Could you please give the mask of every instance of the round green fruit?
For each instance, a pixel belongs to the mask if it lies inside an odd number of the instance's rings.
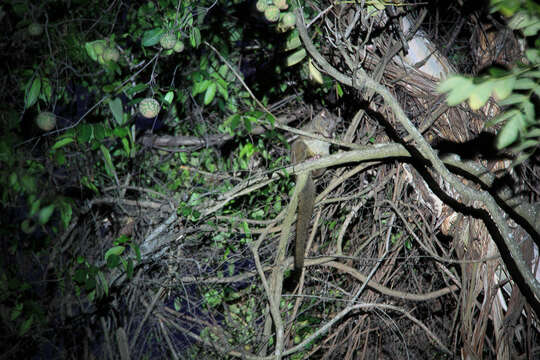
[[[54,113],[48,112],[40,112],[37,116],[35,121],[37,125],[41,130],[45,131],[49,131],[53,130],[56,126],[56,116]]]
[[[295,16],[293,13],[288,12],[284,14],[281,20],[281,21],[285,27],[291,28],[295,26],[296,17]]]
[[[263,12],[267,9],[268,5],[268,4],[266,0],[258,0],[256,4],[256,8],[259,12]]]
[[[288,7],[287,1],[285,0],[273,0],[274,5],[280,9],[281,10],[286,10]]]
[[[38,36],[42,34],[43,32],[43,27],[41,24],[34,22],[28,26],[28,33],[32,36]]]
[[[280,12],[279,8],[273,5],[271,5],[267,7],[264,13],[266,19],[270,22],[276,22],[279,18]]]
[[[175,44],[173,48],[174,52],[179,53],[181,53],[185,48],[184,43],[182,41],[178,40]]]
[[[171,32],[170,32],[163,34],[160,38],[160,45],[165,49],[171,49],[175,46],[176,42],[176,36]]]
[[[157,100],[156,100],[152,98],[144,98],[139,104],[139,111],[143,117],[151,119],[157,116],[160,110],[160,106]]]
[[[105,62],[109,61],[116,62],[119,60],[120,54],[118,50],[114,48],[106,48],[103,54],[103,58]]]

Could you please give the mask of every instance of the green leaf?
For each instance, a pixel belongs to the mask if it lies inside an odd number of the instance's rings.
[[[52,88],[50,80],[47,78],[42,78],[41,81],[41,89],[39,97],[40,100],[41,98],[44,102],[49,103],[50,103],[52,95]]]
[[[491,0],[490,7],[490,12],[492,13],[497,11],[501,12],[501,14],[507,17],[508,17],[512,16],[515,12],[519,10],[520,6],[520,1],[518,0],[502,0],[504,1]]]
[[[370,4],[370,5],[374,6],[377,10],[384,10],[386,5],[378,0],[372,0]]]
[[[100,148],[104,156],[105,164],[105,168],[108,175],[111,176],[115,173],[115,169],[113,164],[111,156],[109,151],[105,146],[101,145],[100,144]]]
[[[537,17],[536,19],[536,23],[534,23],[528,26],[523,29],[523,35],[526,37],[535,36],[540,30],[540,22]]]
[[[113,255],[119,256],[124,252],[125,248],[124,246],[115,246],[111,248],[105,253],[105,260],[107,261],[110,256]]]
[[[225,78],[228,72],[229,68],[228,69],[227,65],[223,64],[223,66],[222,64],[218,70],[219,75],[224,78]]]
[[[33,81],[27,85],[27,86],[25,94],[25,109],[27,109],[34,105],[40,93],[41,89],[41,80],[39,77],[35,77]]]
[[[192,47],[197,48],[201,43],[201,35],[200,31],[198,27],[193,27],[190,34],[190,40]]]
[[[37,189],[36,180],[33,176],[26,174],[25,173],[20,180],[24,190],[28,193],[32,193],[36,192]]]
[[[466,100],[471,94],[475,89],[475,87],[471,80],[469,79],[471,81],[464,83],[464,86],[460,88],[456,88],[452,90],[447,98],[447,104],[450,106],[454,106],[459,104]]]
[[[58,149],[70,143],[76,141],[71,137],[66,137],[59,140],[53,145],[51,149],[54,150]]]
[[[94,129],[92,125],[90,124],[80,124],[82,125],[78,126],[77,139],[80,143],[89,143],[93,138],[94,140]]]
[[[121,100],[118,98],[113,99],[108,101],[109,107],[117,124],[121,126],[124,122],[123,109]]]
[[[491,66],[488,70],[489,75],[491,75],[491,77],[498,78],[502,78],[508,76],[509,72],[508,70],[501,68],[497,66]]]
[[[342,88],[339,83],[336,83],[336,90],[338,98],[339,98],[343,97],[344,93]]]
[[[99,190],[98,189],[91,181],[87,176],[83,176],[81,179],[81,184],[89,189],[93,191],[97,194],[99,194]]]
[[[88,55],[93,61],[97,61],[97,55],[94,49],[93,42],[86,42],[85,44],[85,48]]]
[[[126,95],[131,96],[143,91],[147,89],[148,85],[143,83],[139,83],[141,84],[138,84],[125,90]]]
[[[168,91],[164,97],[164,102],[170,105],[172,102],[174,98],[174,93],[173,91]]]
[[[125,137],[121,139],[121,140],[123,147],[124,150],[126,154],[126,156],[129,156],[130,152],[129,141]]]
[[[514,88],[517,90],[526,90],[533,89],[537,84],[536,82],[529,78],[519,78],[515,83],[515,84]]]
[[[203,92],[207,89],[211,82],[210,80],[203,80],[205,81],[196,82],[192,88],[192,96],[195,96]]]
[[[538,145],[538,140],[528,140],[520,142],[517,146],[516,146],[512,148],[512,151],[516,153],[521,152],[529,148],[534,147]]]
[[[160,28],[156,28],[154,29],[145,31],[143,35],[142,41],[142,45],[146,47],[153,46],[159,43],[161,35],[164,33],[164,29]]]
[[[284,48],[285,51],[289,51],[297,48],[303,45],[301,41],[297,30],[295,29],[294,31],[289,34],[286,40]]]
[[[31,326],[33,322],[33,315],[32,315],[22,323],[19,329],[18,334],[19,336],[23,336],[25,334],[29,331]]]
[[[444,93],[449,92],[447,99],[447,105],[454,106],[459,104],[468,98],[474,89],[475,87],[473,83],[471,78],[468,78],[460,76],[452,76],[441,83],[438,88],[438,93]]]
[[[535,93],[537,97],[540,97],[540,86],[538,86],[533,89],[534,95]]]
[[[125,137],[129,135],[129,129],[126,127],[118,127],[113,130],[114,137],[115,136],[121,138]]]
[[[468,78],[461,76],[452,76],[442,82],[438,87],[437,92],[442,93],[449,92],[455,89],[460,89],[458,88],[465,86],[467,86],[473,81],[469,78]]]
[[[535,64],[539,64],[540,62],[540,51],[537,49],[527,49],[525,52],[526,57],[531,63]]]
[[[536,78],[540,78],[540,71],[530,71],[525,74],[529,77]]]
[[[528,129],[527,133],[525,137],[528,138],[540,138],[540,128],[531,128],[533,129]]]
[[[210,75],[211,78],[215,79],[216,82],[222,86],[226,88],[228,85],[227,81],[225,81],[221,75],[217,72],[212,72]]]
[[[297,64],[303,60],[306,56],[306,50],[302,48],[302,49],[299,50],[290,55],[286,58],[286,66],[289,67],[293,66]]]
[[[207,105],[211,103],[215,96],[217,88],[217,86],[215,82],[211,82],[206,90],[204,97],[204,104]]]
[[[520,130],[523,128],[523,123],[522,114],[518,113],[509,120],[502,128],[499,132],[497,136],[495,144],[497,149],[502,149],[508,146],[514,142],[518,138]]]
[[[524,95],[515,93],[513,94],[512,94],[507,98],[503,100],[502,99],[499,103],[500,106],[514,105],[512,104],[522,103],[528,101],[528,97]]]
[[[25,234],[29,234],[33,232],[35,230],[36,224],[31,222],[29,219],[26,219],[22,221],[21,225],[21,229]]]
[[[520,111],[516,109],[512,109],[512,110],[507,111],[500,114],[493,118],[492,118],[485,123],[485,127],[488,128],[499,123],[504,121],[520,113]]]
[[[470,94],[469,101],[469,105],[472,110],[477,110],[481,108],[485,104],[489,98],[493,89],[495,82],[491,81],[487,81],[475,87],[474,91]]]
[[[532,18],[524,11],[520,11],[516,13],[515,13],[513,17],[509,20],[507,24],[509,28],[514,30],[518,30],[530,25],[531,23]]]
[[[535,119],[535,107],[531,101],[527,100],[520,104],[520,106],[521,110],[524,115],[524,119],[527,124],[532,125],[536,122]]]
[[[28,200],[31,202],[30,209],[30,216],[34,216],[38,211],[40,209],[41,203],[41,199],[37,199],[34,197]]]
[[[71,220],[73,211],[72,208],[71,204],[67,203],[68,202],[63,202],[61,207],[60,205],[60,214],[62,223],[65,229],[66,228],[68,227]]]
[[[110,136],[110,132],[109,129],[106,128],[103,123],[98,123],[93,126],[94,130],[94,134],[97,140],[99,141],[103,140],[107,137]]]
[[[61,151],[57,151],[53,154],[56,164],[63,167],[64,166],[65,166],[67,160],[64,151],[60,150]]]
[[[224,88],[218,81],[217,88],[218,92],[220,93],[224,100],[228,100],[229,95],[227,90],[225,86]]]
[[[315,67],[310,59],[308,63],[308,66],[310,78],[311,80],[318,84],[323,84],[323,79],[322,75],[319,70]]]
[[[516,79],[514,76],[509,76],[511,77],[496,80],[495,83],[493,91],[495,96],[497,100],[502,100],[508,97],[512,92]]]
[[[256,150],[255,146],[253,144],[249,143],[246,144],[246,145],[242,147],[240,153],[239,151],[239,156],[240,158],[244,157],[249,158],[253,155]]]
[[[38,221],[40,225],[42,225],[46,224],[49,220],[54,211],[56,205],[52,204],[48,206],[43,208],[39,211],[38,217]]]

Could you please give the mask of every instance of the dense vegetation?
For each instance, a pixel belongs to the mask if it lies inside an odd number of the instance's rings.
[[[53,1],[8,0],[0,4],[0,59],[3,65],[0,117],[1,252],[0,261],[0,350],[4,358],[295,358],[420,358],[433,359],[505,357],[513,353],[530,359],[540,355],[538,324],[540,288],[535,269],[540,241],[540,185],[538,101],[540,7],[529,0],[453,1],[333,1],[247,0]],[[298,171],[328,168],[317,184],[318,196],[305,270],[297,288],[289,288],[291,241],[282,230]],[[340,118],[330,156],[290,167],[289,144],[299,128],[323,108]],[[426,54],[409,62],[419,42],[427,43]],[[445,71],[428,72],[430,64]]]

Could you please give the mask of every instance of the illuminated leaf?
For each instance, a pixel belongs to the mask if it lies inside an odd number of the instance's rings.
[[[53,212],[54,212],[55,206],[56,205],[52,204],[48,206],[43,208],[39,211],[38,218],[39,224],[42,225],[46,224],[49,220]]]
[[[304,49],[300,49],[287,57],[286,62],[286,66],[289,67],[293,66],[297,64],[301,61],[306,57],[306,50]]]
[[[469,105],[472,110],[477,110],[483,106],[487,101],[491,95],[491,93],[495,84],[493,81],[487,81],[475,87],[474,91],[471,94],[469,98]]]
[[[111,156],[109,151],[105,146],[101,145],[100,144],[100,148],[104,156],[105,164],[105,168],[108,175],[111,176],[113,175],[115,171]]]
[[[167,92],[164,98],[164,102],[165,102],[170,105],[172,102],[174,98],[174,92],[172,91],[168,91],[170,92]]]
[[[66,137],[66,138],[61,139],[55,143],[52,147],[53,150],[55,150],[64,146],[70,143],[75,141],[74,139],[70,137]]]
[[[30,107],[35,104],[40,93],[41,89],[41,79],[37,76],[27,87],[25,95],[25,108],[27,109]]]
[[[215,82],[211,82],[206,90],[204,97],[204,104],[207,105],[211,103],[215,96],[217,88],[217,86]]]
[[[447,98],[447,104],[450,106],[454,106],[459,104],[466,100],[471,94],[475,89],[475,87],[471,79],[471,81],[465,83],[463,87],[452,90]]]
[[[196,48],[201,44],[201,35],[200,31],[197,27],[193,27],[191,32],[190,35],[190,41],[192,46]]]
[[[498,133],[495,144],[497,149],[501,149],[506,147],[513,143],[518,137],[520,129],[523,127],[523,121],[522,116],[519,112],[507,122]]]
[[[143,35],[142,42],[141,42],[143,46],[147,47],[155,45],[159,43],[161,35],[164,33],[164,30],[160,28],[159,28],[154,29],[145,31]]]
[[[322,75],[319,70],[315,67],[310,59],[308,64],[310,77],[314,82],[319,84],[323,84],[323,79]]]
[[[125,248],[124,246],[117,246],[110,248],[105,254],[105,260],[107,261],[110,256],[113,255],[119,256],[124,252]]]
[[[437,90],[439,93],[443,93],[448,92],[452,90],[457,89],[470,83],[471,83],[471,79],[460,76],[454,76],[450,77],[444,81],[439,85]]]
[[[494,90],[493,89],[496,100],[502,100],[508,97],[511,93],[514,87],[515,81],[516,83],[516,78],[512,76],[503,79],[499,79],[495,81]]]
[[[108,101],[109,107],[117,124],[122,126],[123,122],[123,109],[121,100],[118,98],[114,98],[116,99],[110,100]]]

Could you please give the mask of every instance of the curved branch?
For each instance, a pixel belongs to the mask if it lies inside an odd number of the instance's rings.
[[[352,78],[341,73],[330,64],[326,60],[318,51],[313,44],[302,21],[303,15],[300,9],[296,9],[296,27],[306,49],[324,71],[341,83],[361,91],[364,87],[373,90],[381,96],[386,104],[391,108],[400,124],[405,128],[416,144],[417,149],[423,158],[428,161],[438,174],[455,189],[460,193],[462,202],[477,209],[485,209],[498,230],[520,274],[539,302],[540,300],[540,284],[535,278],[521,254],[518,242],[514,240],[510,229],[493,197],[486,190],[476,190],[462,183],[457,176],[453,175],[445,166],[415,126],[411,122],[393,95],[382,85],[376,82],[367,75],[360,67],[356,73],[357,78],[353,80]]]

